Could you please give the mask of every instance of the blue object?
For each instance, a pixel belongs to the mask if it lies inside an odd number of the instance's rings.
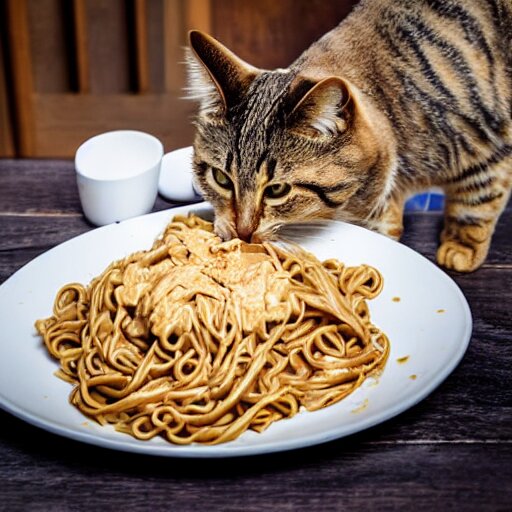
[[[424,193],[418,194],[412,197],[406,202],[405,207],[405,211],[442,211],[444,207],[444,194],[437,192],[428,192]]]

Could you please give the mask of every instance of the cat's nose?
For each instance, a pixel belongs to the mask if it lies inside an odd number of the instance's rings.
[[[235,224],[236,232],[238,237],[245,242],[253,242],[254,234],[258,228],[259,222],[258,213],[250,206],[241,202],[238,206],[236,215]],[[248,198],[243,198],[246,203],[252,199]]]
[[[241,226],[237,226],[237,234],[240,239],[246,242],[251,242],[252,236],[254,232],[254,230],[251,226],[247,226],[243,225]]]

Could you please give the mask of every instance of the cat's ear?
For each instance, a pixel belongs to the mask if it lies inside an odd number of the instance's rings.
[[[340,77],[328,77],[312,85],[307,81],[302,84],[307,91],[302,95],[300,91],[301,87],[296,87],[300,97],[293,100],[294,106],[288,117],[288,127],[299,134],[309,137],[318,137],[322,136],[332,137],[344,132],[348,127],[353,108],[353,103],[350,92],[349,85]]]
[[[200,101],[200,113],[208,115],[216,115],[223,114],[239,101],[254,79],[261,71],[245,62],[211,36],[199,31],[195,30],[189,33],[190,49],[187,56],[188,76],[187,97]]]

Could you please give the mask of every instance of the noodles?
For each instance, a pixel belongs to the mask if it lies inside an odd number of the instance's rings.
[[[380,293],[383,281],[378,271],[369,266],[347,267],[333,259],[322,263],[306,252],[270,244],[253,245],[237,240],[223,243],[213,232],[211,223],[192,215],[174,219],[150,250],[138,252],[112,264],[87,287],[76,283],[66,285],[57,293],[52,317],[35,322],[50,354],[60,361],[59,376],[74,384],[70,400],[81,412],[103,424],[113,424],[117,430],[145,440],[158,435],[175,444],[201,443],[214,444],[232,440],[248,429],[260,432],[279,419],[293,417],[302,406],[310,411],[335,403],[354,391],[369,374],[381,371],[389,354],[389,343],[385,334],[371,324],[367,301]]]

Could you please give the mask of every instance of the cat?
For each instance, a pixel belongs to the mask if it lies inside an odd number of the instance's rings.
[[[193,161],[195,186],[214,207],[216,232],[225,239],[236,237],[255,242],[273,238],[283,225],[337,218],[364,226],[399,240],[402,233],[404,203],[412,193],[436,186],[445,192],[445,218],[436,257],[440,266],[460,272],[474,271],[485,261],[497,220],[508,201],[512,185],[512,2],[503,0],[362,0],[344,21],[313,44],[286,69],[263,70],[246,63],[210,35],[197,31],[189,32],[188,65],[188,96],[198,101]]]

